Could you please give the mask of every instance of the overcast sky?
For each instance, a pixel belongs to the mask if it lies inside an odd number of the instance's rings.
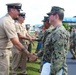
[[[16,2],[22,3],[22,8],[25,13],[26,11],[26,15],[25,24],[28,24],[26,23],[33,25],[38,24],[42,24],[41,20],[43,20],[44,16],[48,16],[45,14],[48,13],[51,9],[52,6],[59,6],[65,9],[65,17],[69,17],[76,16],[76,0],[5,0],[5,2],[3,1],[2,3],[2,0],[0,0],[0,10],[1,8],[0,13],[0,17],[4,16],[7,12],[7,8],[5,4],[9,3],[13,3],[11,2],[16,3],[18,3]]]

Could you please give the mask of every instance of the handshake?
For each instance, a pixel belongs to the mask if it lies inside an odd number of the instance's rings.
[[[34,53],[30,55],[29,60],[31,62],[35,62],[38,58],[38,56]]]

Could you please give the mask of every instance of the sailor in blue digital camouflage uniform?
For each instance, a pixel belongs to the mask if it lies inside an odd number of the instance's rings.
[[[51,10],[48,14],[49,16],[49,20],[54,27],[54,28],[51,33],[50,33],[46,39],[45,44],[44,48],[45,46],[45,55],[44,56],[50,59],[51,66],[49,67],[51,67],[50,71],[50,75],[68,75],[66,61],[66,57],[69,47],[70,35],[69,34],[62,24],[62,21],[64,17],[64,9],[60,7],[56,6],[53,6]]]
[[[72,59],[76,59],[76,40],[75,42],[76,38],[76,26],[74,26],[71,32],[70,39],[71,44],[70,47],[70,51],[73,57],[72,58]]]
[[[54,27],[49,23],[49,17],[48,16],[44,16],[44,20],[42,20],[43,24],[46,29],[44,33],[43,32],[43,36],[41,40],[42,40],[42,45],[40,51],[37,51],[39,52],[35,54],[39,57],[43,57],[42,58],[40,69],[41,75],[43,75],[44,71],[43,73],[42,65],[43,66],[45,61],[46,61],[48,65],[50,60],[47,58],[48,56],[45,57],[44,54],[45,56],[45,51],[44,44],[47,37],[50,33]],[[50,72],[45,73],[48,75],[49,73]],[[51,66],[47,67],[49,68]],[[46,68],[46,67],[45,66],[45,68]],[[49,70],[50,69],[48,69],[48,70]]]

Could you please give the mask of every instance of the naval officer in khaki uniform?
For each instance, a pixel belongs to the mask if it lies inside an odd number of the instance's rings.
[[[9,52],[13,45],[13,43],[15,47],[20,51],[24,52],[26,55],[26,56],[30,58],[29,60],[31,61],[32,59],[33,61],[32,57],[37,57],[35,56],[30,54],[27,50],[19,41],[16,31],[14,23],[14,20],[12,19],[17,18],[18,14],[19,15],[21,8],[22,4],[20,3],[10,3],[12,4],[7,4],[7,8],[8,12],[4,17],[0,18],[0,75],[9,75],[9,63],[10,65],[9,60]]]
[[[23,53],[19,51],[14,47],[13,46],[12,53],[12,57],[13,55],[12,62],[12,75],[17,75],[17,70],[19,66],[21,69],[21,75],[27,75],[26,70],[26,66],[27,58],[24,53]],[[31,36],[28,35],[25,25],[23,24],[25,19],[25,14],[24,12],[20,13],[18,19],[17,17],[18,21],[17,19],[15,25],[18,36],[20,41],[24,46],[26,48],[27,48],[26,41],[26,39],[32,41],[32,40]]]
[[[31,54],[32,50],[32,44],[34,47],[34,43],[29,40],[26,40],[26,43],[28,47],[28,50]],[[26,24],[26,29],[28,34],[32,37],[34,36],[31,35],[30,28],[30,24]]]

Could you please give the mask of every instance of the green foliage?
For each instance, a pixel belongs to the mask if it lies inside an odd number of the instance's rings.
[[[73,26],[71,26],[67,23],[63,23],[63,26],[68,30],[69,27],[71,31],[72,27]]]
[[[32,63],[30,62],[27,63],[27,71],[28,75],[39,75],[39,72],[38,71],[40,67],[39,60],[40,62],[39,58],[37,61]],[[35,40],[34,45],[33,47],[32,45],[32,53],[34,53],[36,49],[37,45],[37,42]]]
[[[63,25],[67,30],[69,26],[69,24],[67,23],[63,23]]]

